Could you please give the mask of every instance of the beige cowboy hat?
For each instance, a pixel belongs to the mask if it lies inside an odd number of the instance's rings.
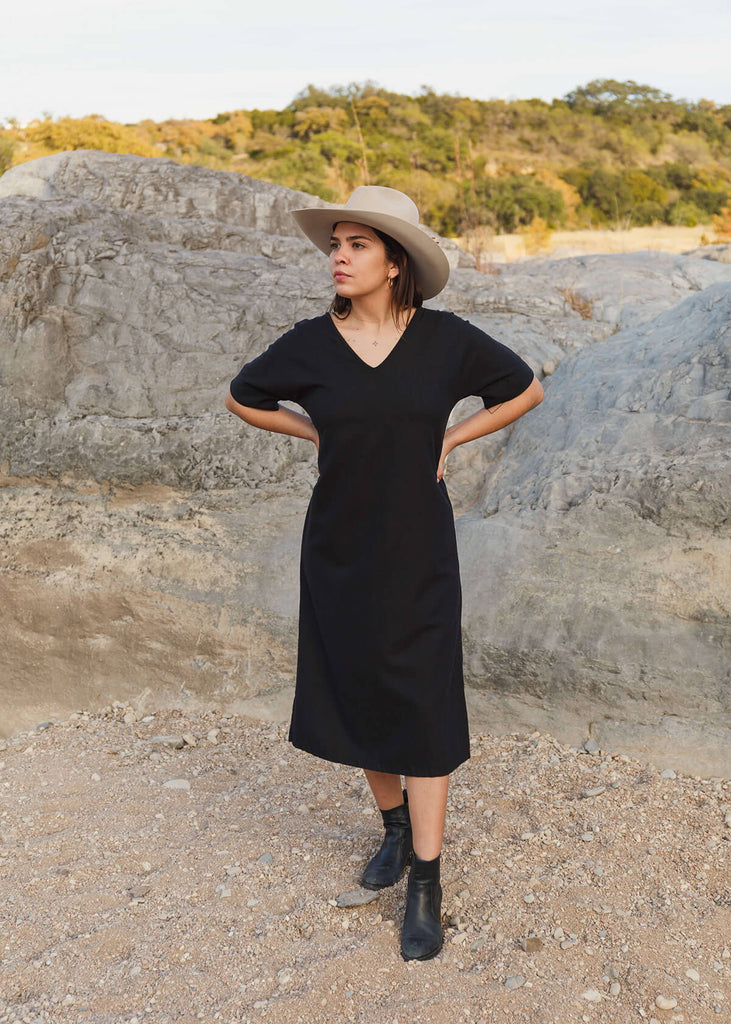
[[[330,239],[334,224],[342,220],[364,224],[388,234],[402,245],[409,255],[413,266],[415,279],[424,299],[431,298],[443,289],[449,277],[450,267],[446,256],[437,243],[419,224],[419,212],[414,202],[405,194],[395,189],[379,186],[358,186],[344,205],[332,204],[292,211],[297,223],[310,240],[325,254],[330,253]]]

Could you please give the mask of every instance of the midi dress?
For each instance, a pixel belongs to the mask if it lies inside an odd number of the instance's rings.
[[[419,307],[390,353],[376,367],[365,362],[346,341],[329,314],[301,321],[243,367],[231,383],[231,396],[243,406],[277,411],[279,400],[292,400],[305,410],[319,433],[318,476],[305,515],[301,542],[297,666],[289,736],[292,745],[325,760],[377,771],[414,776],[445,776],[470,757],[468,718],[464,693],[461,620],[462,596],[454,516],[445,480],[436,478],[445,430],[454,404],[468,395],[480,395],[486,408],[513,399],[530,385],[534,372],[517,354],[456,314]]]

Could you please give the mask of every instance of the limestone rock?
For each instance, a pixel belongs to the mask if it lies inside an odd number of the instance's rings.
[[[731,263],[731,244],[713,244],[711,245],[703,246],[687,252],[684,255],[725,263]]]
[[[150,687],[177,694],[182,686],[210,701],[279,699],[286,716],[296,650],[297,568],[303,516],[318,470],[310,442],[245,427],[223,410],[230,377],[297,320],[323,312],[332,296],[326,261],[301,235],[287,211],[317,199],[235,174],[132,156],[78,150],[28,162],[0,177],[0,418],[3,488],[2,660],[8,681],[0,699],[16,726]],[[467,317],[524,356],[539,376],[550,365],[544,404],[508,431],[464,445],[450,455],[445,476],[456,513],[464,589],[465,674],[473,729],[544,729],[578,745],[589,733],[603,750],[622,749],[714,775],[730,770],[731,684],[724,648],[729,639],[729,321],[731,317],[731,267],[718,245],[679,256],[648,252],[506,264],[497,275],[481,274],[454,245],[445,246],[453,270],[447,290],[430,303]],[[483,407],[479,398],[460,402],[451,420]]]
[[[103,208],[111,208],[143,214],[154,222],[169,218],[224,224],[251,229],[270,235],[304,237],[287,211],[319,204],[316,197],[235,173],[213,170],[194,165],[182,165],[168,159],[115,154],[94,150],[73,150],[27,162],[10,169],[0,179],[0,199],[10,196],[26,196],[34,199],[68,201],[82,198]]]
[[[731,504],[731,405],[729,401],[731,285],[717,282],[643,325],[628,329],[565,359],[547,383],[544,404],[516,424],[502,459],[486,480],[478,510],[458,520],[461,563],[467,566],[484,565],[485,572],[467,572],[464,614],[469,682],[483,692],[480,708],[514,729],[529,723],[568,738],[587,722],[602,750],[620,745],[644,756],[661,754],[678,764],[727,773],[731,764],[731,684],[727,654],[731,584],[728,510]]]

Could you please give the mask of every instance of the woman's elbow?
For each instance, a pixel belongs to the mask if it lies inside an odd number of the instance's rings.
[[[544,395],[543,387],[534,375],[530,384],[517,396],[509,403],[509,410],[506,410],[508,418],[505,421],[505,425],[511,423],[525,415],[541,403],[543,399]],[[493,413],[500,405],[488,410]]]
[[[226,396],[225,401],[225,406],[228,411],[234,413],[236,410],[236,403],[233,397],[229,391]]]
[[[534,375],[533,379],[526,392],[526,397],[529,403],[529,409],[532,409],[539,405],[543,400],[544,396],[544,390],[541,384]]]

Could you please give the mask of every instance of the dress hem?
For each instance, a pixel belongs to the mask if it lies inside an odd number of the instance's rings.
[[[424,771],[423,769],[418,771],[408,770],[408,767],[395,768],[391,766],[377,765],[373,763],[364,764],[360,761],[342,759],[338,757],[330,756],[317,752],[301,745],[290,738],[288,740],[292,746],[309,754],[329,762],[371,771],[376,771],[391,774],[398,774],[411,777],[442,777],[450,774],[462,764],[467,762],[471,756],[470,751],[455,762],[448,762],[454,766],[443,770]]]

